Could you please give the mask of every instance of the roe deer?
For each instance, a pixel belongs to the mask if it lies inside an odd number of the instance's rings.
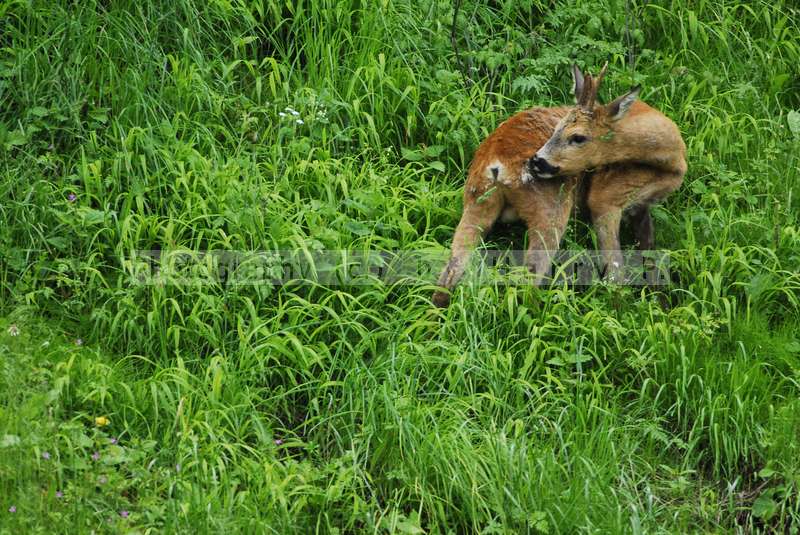
[[[597,169],[589,184],[586,201],[596,232],[607,276],[611,280],[620,280],[622,259],[619,240],[619,223],[624,210],[633,215],[636,234],[642,249],[651,249],[654,245],[649,207],[680,187],[687,169],[685,144],[675,123],[657,110],[638,100],[639,86],[604,106],[595,104],[598,89],[607,68],[606,63],[596,80],[590,75],[584,76],[577,66],[573,66],[577,106],[560,120],[551,136],[530,161],[531,171],[543,178],[560,175],[571,176],[590,169]]]
[[[551,256],[557,250],[579,192],[579,183],[590,178],[583,173],[594,166],[604,165],[592,173],[586,201],[598,231],[598,240],[604,250],[611,242],[610,229],[614,229],[613,240],[618,253],[619,216],[614,222],[611,206],[636,207],[629,211],[640,249],[653,248],[653,232],[648,203],[678,188],[682,179],[683,171],[675,178],[672,173],[633,159],[606,162],[597,154],[593,156],[598,163],[583,164],[577,161],[567,161],[554,152],[541,153],[548,141],[554,139],[560,127],[562,136],[568,124],[567,120],[578,112],[588,115],[593,108],[597,89],[605,71],[605,67],[596,81],[589,75],[584,77],[576,65],[573,69],[577,107],[534,108],[518,113],[504,122],[478,147],[470,167],[464,191],[464,210],[453,239],[451,257],[437,283],[444,289],[434,292],[433,303],[442,308],[449,304],[451,291],[462,277],[472,251],[498,218],[507,223],[521,218],[527,225],[529,242],[524,264],[535,274],[535,282],[539,283],[550,268]],[[629,93],[608,106],[616,106],[620,118],[630,109],[635,97]],[[570,130],[569,136],[585,136],[574,139],[590,147],[589,137],[595,134],[586,126],[585,133]],[[620,195],[631,198],[634,202],[617,202]],[[678,133],[677,142],[682,153],[685,149]]]

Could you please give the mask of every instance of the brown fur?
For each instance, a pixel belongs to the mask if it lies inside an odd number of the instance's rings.
[[[573,128],[573,118],[586,111],[580,103],[593,106],[602,73],[596,81],[589,76],[576,81],[575,89],[579,107],[535,108],[518,113],[500,125],[479,147],[470,166],[464,192],[464,211],[453,239],[451,258],[437,282],[443,289],[434,293],[433,303],[441,307],[449,305],[450,292],[462,277],[471,253],[498,218],[509,221],[519,217],[527,225],[529,241],[525,262],[539,284],[551,266],[550,258],[557,250],[579,190],[578,186],[585,170],[597,166],[585,199],[597,232],[600,249],[604,251],[607,273],[614,277],[614,268],[622,265],[618,234],[622,211],[628,209],[632,213],[634,229],[640,248],[653,248],[649,204],[666,196],[680,185],[685,169],[685,159],[681,171],[674,161],[667,161],[671,156],[659,143],[679,147],[674,151],[685,155],[685,147],[675,126],[666,139],[652,144],[646,136],[637,150],[620,143],[605,145],[619,152],[620,158],[595,155],[598,164],[577,166],[575,171],[557,179],[536,179],[527,173],[529,160],[542,149],[560,125]],[[625,134],[626,139],[647,124],[663,125],[663,121],[650,119],[650,115],[659,113],[638,101],[628,109],[627,117],[637,119],[635,128]],[[659,167],[652,161],[640,160],[643,149],[656,158],[665,157],[665,167]],[[583,122],[581,127],[601,129],[600,123]],[[659,137],[658,129],[647,135]],[[595,118],[607,117],[600,112]]]

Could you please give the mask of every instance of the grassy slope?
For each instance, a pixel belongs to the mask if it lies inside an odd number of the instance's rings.
[[[476,83],[464,87],[450,43],[448,2],[315,3],[148,1],[140,2],[0,2],[0,285],[5,314],[0,333],[0,530],[7,532],[139,528],[218,532],[223,530],[419,532],[720,531],[798,523],[800,318],[797,136],[788,129],[787,111],[800,109],[800,13],[779,2],[654,2],[642,11],[630,39],[638,48],[636,71],[625,68],[624,2],[579,0],[556,8],[546,2],[465,4],[459,20],[458,48]],[[671,115],[685,132],[691,165],[685,187],[656,212],[658,245],[669,248],[678,282],[665,296],[601,287],[580,291],[463,286],[446,312],[430,309],[430,285],[345,287],[146,287],[131,285],[119,258],[139,249],[427,248],[447,246],[458,217],[463,172],[477,143],[504,117],[525,106],[566,102],[571,57],[588,67],[613,60],[605,97],[642,82],[645,100]],[[104,414],[112,423],[97,428],[92,419]]]

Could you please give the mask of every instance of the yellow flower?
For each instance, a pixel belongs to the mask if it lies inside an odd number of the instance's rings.
[[[107,417],[103,416],[101,416],[95,418],[95,424],[100,427],[108,425],[110,421]]]

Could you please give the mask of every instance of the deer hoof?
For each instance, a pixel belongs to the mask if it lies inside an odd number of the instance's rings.
[[[433,294],[432,301],[435,306],[439,308],[445,308],[449,306],[450,300],[450,295],[443,291],[437,291]]]

